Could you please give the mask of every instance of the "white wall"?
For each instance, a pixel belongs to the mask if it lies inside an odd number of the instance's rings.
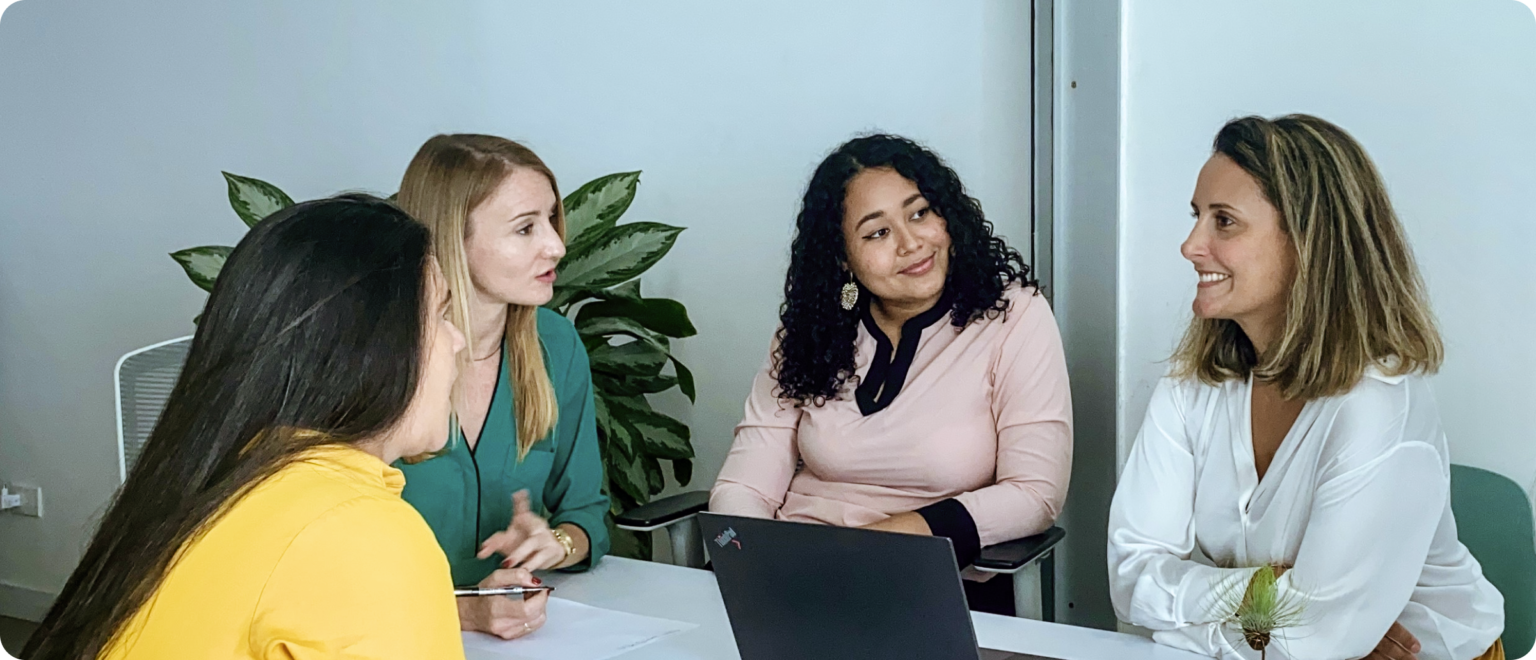
[[[1014,245],[1028,250],[1029,21],[1026,4],[1010,0],[727,3],[709,2],[493,2],[488,0],[211,3],[189,0],[130,4],[75,0],[24,0],[6,10],[0,29],[0,330],[0,479],[42,485],[47,518],[0,517],[0,614],[34,615],[71,572],[95,519],[117,485],[111,371],[115,358],[132,349],[185,333],[204,299],[165,253],[197,244],[232,244],[244,231],[225,201],[220,169],[271,180],[301,199],[353,188],[392,191],[416,146],[436,131],[479,131],[525,140],[549,162],[568,190],[597,174],[636,168],[645,170],[638,198],[626,217],[687,226],[674,252],[645,279],[647,292],[686,302],[701,333],[678,348],[699,377],[699,403],[689,412],[675,399],[665,403],[692,425],[699,457],[694,486],[708,486],[722,461],[749,385],[776,320],[793,214],[811,169],[829,149],[858,131],[880,128],[922,139],[952,162]]]
[[[1337,2],[1333,0],[1293,0],[1283,3],[1235,3],[1218,0],[1125,1],[1125,71],[1119,276],[1120,450],[1127,451],[1139,427],[1150,392],[1188,318],[1195,278],[1177,248],[1189,230],[1188,203],[1198,170],[1209,154],[1212,137],[1226,119],[1245,114],[1312,113],[1340,124],[1363,143],[1381,169],[1420,262],[1447,345],[1447,362],[1434,384],[1455,461],[1498,471],[1529,488],[1536,479],[1536,436],[1526,415],[1536,397],[1536,354],[1529,342],[1536,325],[1536,280],[1528,267],[1536,240],[1536,126],[1536,20],[1529,9],[1511,0]]]

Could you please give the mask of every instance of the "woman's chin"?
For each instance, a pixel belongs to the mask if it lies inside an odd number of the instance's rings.
[[[517,294],[513,296],[508,296],[509,304],[532,307],[542,306],[550,302],[553,298],[554,293],[552,284],[539,284]]]
[[[419,453],[424,454],[433,454],[441,451],[448,445],[449,435],[446,431],[447,425],[446,422],[443,426],[445,430],[442,434],[435,436],[426,442]]]
[[[1221,314],[1221,305],[1216,301],[1202,298],[1198,294],[1192,303],[1191,308],[1195,317],[1206,320],[1224,318]]]

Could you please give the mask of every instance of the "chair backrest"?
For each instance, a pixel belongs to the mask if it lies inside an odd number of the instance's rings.
[[[114,376],[117,398],[117,413],[120,468],[120,480],[126,480],[126,475],[138,458],[165,405],[179,377],[193,337],[189,336],[160,343],[130,352],[119,360],[114,370]]]
[[[1460,465],[1451,465],[1451,497],[1459,538],[1481,565],[1485,576],[1504,595],[1506,624],[1503,636],[1507,658],[1523,658],[1536,642],[1536,536],[1533,532],[1532,506],[1526,492],[1510,479],[1486,470]]]

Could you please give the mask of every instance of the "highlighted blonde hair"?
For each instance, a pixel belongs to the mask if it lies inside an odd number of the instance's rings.
[[[469,302],[475,294],[464,245],[470,231],[469,214],[489,197],[515,169],[533,170],[546,177],[558,200],[560,196],[556,179],[544,162],[529,149],[513,141],[489,135],[455,134],[434,136],[423,144],[406,170],[399,191],[398,206],[431,229],[435,254],[451,291],[450,320],[464,333],[468,347],[475,345]],[[548,373],[536,324],[536,306],[509,305],[504,347],[514,398],[514,412],[520,458],[554,429],[558,414],[558,402]],[[557,205],[553,225],[563,240],[566,224],[563,206]],[[472,359],[468,350],[459,353],[460,373],[467,373]],[[454,388],[455,409],[462,409],[464,394],[461,380]],[[460,433],[455,416],[453,433]]]
[[[1296,253],[1296,277],[1290,288],[1284,326],[1271,350],[1261,356],[1234,320],[1194,318],[1172,358],[1174,374],[1212,384],[1246,377],[1277,383],[1285,399],[1310,399],[1342,394],[1352,388],[1373,365],[1390,375],[1437,372],[1443,358],[1443,348],[1414,257],[1378,172],[1364,150],[1344,129],[1316,117],[1296,113],[1272,120],[1253,116],[1232,120],[1221,129],[1214,142],[1214,152],[1228,157],[1258,182],[1269,202],[1277,209],[1283,229]]]

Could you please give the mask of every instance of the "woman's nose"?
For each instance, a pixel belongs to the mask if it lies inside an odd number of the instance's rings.
[[[921,238],[917,233],[905,228],[901,228],[896,231],[896,235],[898,248],[903,254],[909,254],[915,252],[921,248],[923,242]]]
[[[1207,242],[1199,222],[1197,221],[1196,226],[1192,229],[1190,234],[1182,244],[1180,249],[1182,256],[1188,260],[1193,261],[1207,254]]]
[[[564,242],[557,232],[552,234],[546,247],[546,253],[549,257],[557,260],[563,258],[566,253],[566,247]]]

